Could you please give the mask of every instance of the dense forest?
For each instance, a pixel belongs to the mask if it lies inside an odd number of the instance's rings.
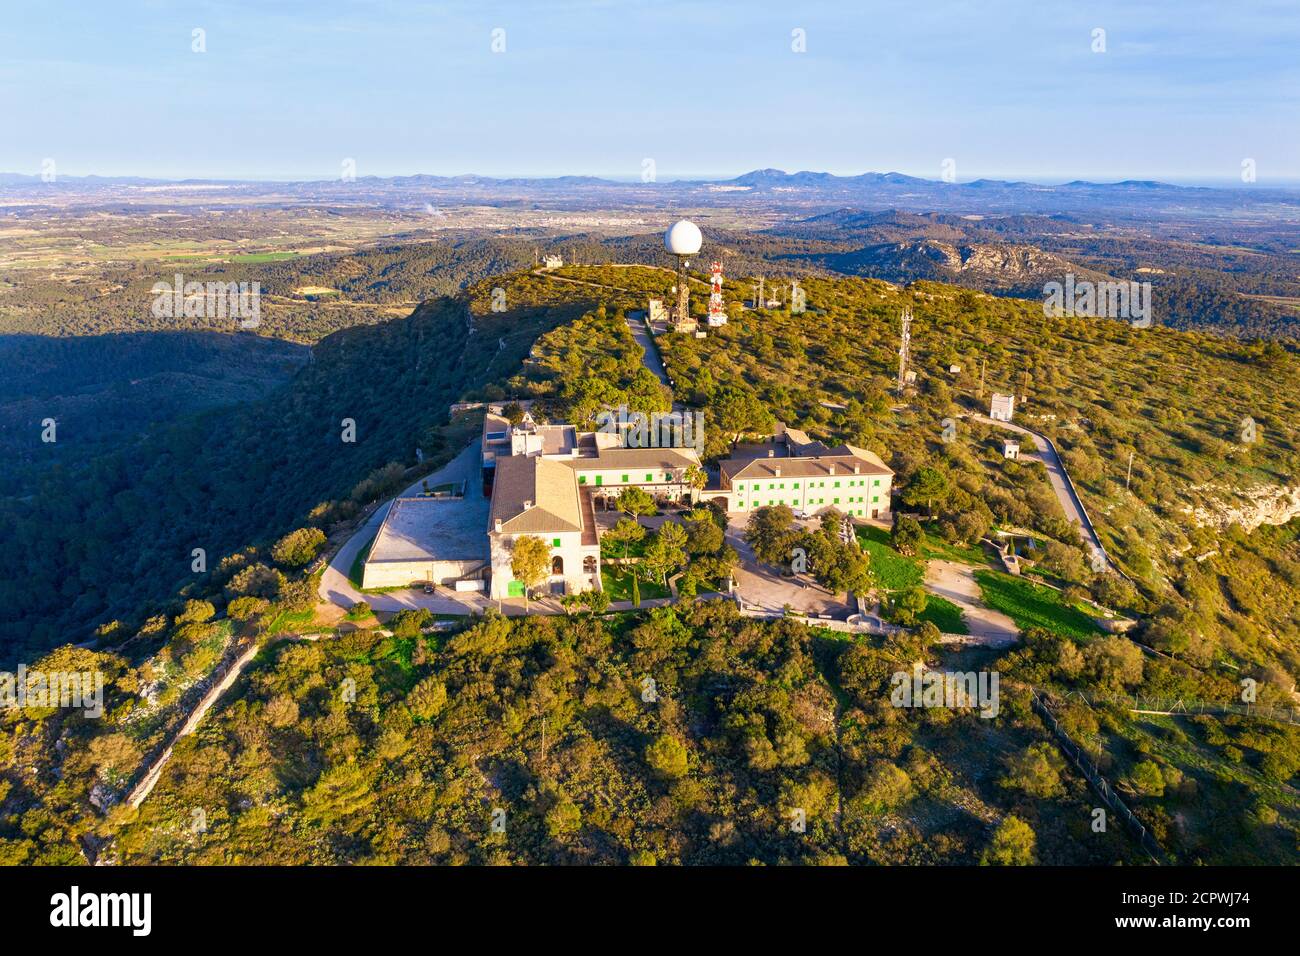
[[[445,446],[449,404],[516,366],[538,332],[578,315],[575,305],[523,307],[501,316],[486,309],[470,323],[466,299],[438,299],[401,320],[337,332],[313,348],[311,362],[261,401],[216,409],[163,425],[108,452],[47,469],[35,478],[28,497],[0,499],[0,537],[8,543],[0,557],[0,641],[6,662],[24,659],[67,640],[85,641],[93,628],[119,618],[138,622],[143,604],[167,596],[195,578],[193,549],[203,548],[209,570],[224,556],[256,541],[275,539],[314,510],[320,525],[397,487],[356,486],[375,470],[397,462],[399,475],[415,463],[417,447],[429,465],[460,450]],[[355,441],[345,441],[346,419],[355,424]]]
[[[0,336],[0,362],[8,373],[0,380],[0,452],[7,463],[0,471],[0,495],[25,496],[51,464],[69,468],[128,446],[155,424],[168,423],[206,409],[257,401],[292,377],[308,360],[307,348],[282,340],[249,334],[180,331],[69,337],[26,335]],[[52,433],[45,427],[48,419],[56,424]]]

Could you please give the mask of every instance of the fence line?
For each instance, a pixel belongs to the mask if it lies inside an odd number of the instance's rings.
[[[1151,833],[1123,801],[1101,773],[1100,769],[1080,746],[1073,741],[1055,717],[1045,699],[1036,689],[1031,688],[1031,706],[1044,720],[1053,732],[1059,747],[1111,810],[1121,819],[1142,848],[1158,864],[1169,857]]]
[[[1229,714],[1296,725],[1300,725],[1300,708],[1289,708],[1243,703],[1209,702],[1201,700],[1192,700],[1145,697],[1138,695],[1106,695],[1080,690],[1072,690],[1065,694],[1065,698],[1076,697],[1090,705],[1115,706],[1123,707],[1131,712],[1165,716],[1225,715]]]

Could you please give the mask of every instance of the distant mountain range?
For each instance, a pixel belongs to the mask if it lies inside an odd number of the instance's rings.
[[[564,176],[551,178],[414,175],[391,177],[362,176],[327,180],[266,182],[207,179],[172,181],[132,177],[62,177],[50,184],[33,175],[0,173],[0,192],[10,201],[85,203],[139,198],[147,193],[150,203],[203,202],[208,196],[253,200],[274,196],[277,201],[363,203],[393,208],[418,208],[427,203],[502,206],[529,204],[535,208],[582,210],[618,208],[665,212],[685,208],[727,208],[810,215],[849,206],[865,210],[897,210],[993,216],[1075,214],[1103,214],[1113,220],[1141,221],[1150,219],[1219,220],[1240,214],[1244,206],[1271,221],[1300,221],[1300,190],[1258,186],[1228,188],[1192,187],[1151,181],[1036,183],[987,179],[950,183],[891,172],[841,176],[823,172],[758,169],[727,180],[618,181],[592,176]]]
[[[715,185],[744,186],[759,189],[798,187],[813,188],[850,188],[880,185],[971,189],[1014,188],[1058,190],[1100,189],[1105,190],[1177,190],[1204,189],[1208,187],[1181,186],[1155,181],[1127,181],[1108,183],[1079,180],[1058,184],[983,179],[960,183],[951,183],[892,172],[869,172],[848,176],[812,171],[787,172],[773,167],[751,171],[730,179],[674,179],[655,184],[581,175],[550,177],[497,177],[473,174],[454,175],[414,174],[388,177],[362,176],[349,181],[411,186],[479,185],[484,184],[547,186],[584,186],[686,188]],[[332,185],[342,183],[341,179],[244,180],[235,178],[203,178],[171,179],[133,176],[58,176],[55,183],[44,183],[42,176],[0,171],[0,185],[200,185],[238,185],[267,186]]]

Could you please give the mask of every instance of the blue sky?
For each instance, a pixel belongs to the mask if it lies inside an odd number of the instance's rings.
[[[35,173],[49,156],[63,175],[332,179],[351,156],[358,175],[438,174],[639,176],[643,158],[654,158],[659,178],[733,175],[760,166],[851,173],[894,170],[938,179],[944,158],[954,159],[957,178],[1237,180],[1243,158],[1255,159],[1260,182],[1300,181],[1300,3],[1244,0],[1074,0],[854,0],[838,2],[440,2],[313,0],[170,2],[142,0],[44,0],[7,3],[0,30],[0,170]],[[205,30],[206,53],[191,52],[193,29]],[[1106,53],[1092,52],[1094,28],[1105,29]],[[806,31],[806,53],[791,51],[795,29]],[[505,52],[490,49],[495,28],[505,30]]]

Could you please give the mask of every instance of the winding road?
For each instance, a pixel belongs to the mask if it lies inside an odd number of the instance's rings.
[[[1118,570],[1111,561],[1102,544],[1053,443],[1046,436],[1020,425],[996,420],[981,414],[972,414],[967,416],[987,425],[1028,436],[1033,440],[1040,459],[1046,467],[1050,484],[1068,520],[1078,524],[1084,541],[1093,557],[1095,571]]]

